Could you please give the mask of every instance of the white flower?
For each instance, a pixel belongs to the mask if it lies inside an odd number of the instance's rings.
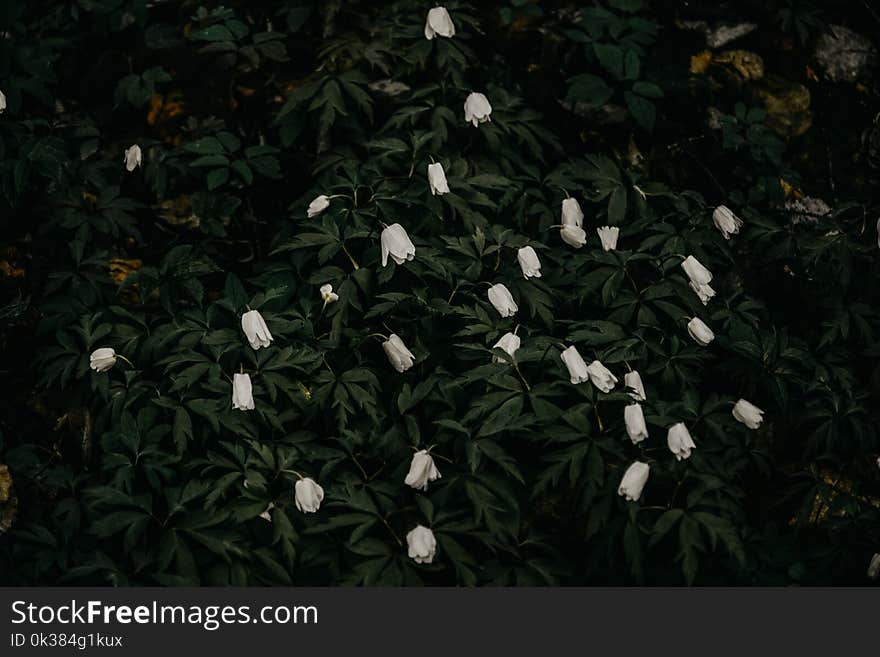
[[[142,164],[142,152],[139,145],[135,144],[124,151],[124,163],[127,171],[131,172]]]
[[[678,461],[689,458],[692,449],[696,447],[687,428],[683,422],[679,422],[669,427],[667,435],[667,443],[670,450],[675,456]]]
[[[648,464],[638,461],[636,461],[627,469],[622,479],[618,489],[618,494],[625,497],[627,501],[636,501],[641,497],[642,491],[648,479],[650,468]]]
[[[407,533],[406,537],[408,548],[408,556],[413,559],[416,563],[423,564],[431,564],[436,554],[437,543],[433,532],[428,528],[418,524],[414,529]]]
[[[270,514],[271,510],[275,508],[274,503],[269,503],[265,510],[257,516],[271,523],[272,519]]]
[[[562,226],[574,226],[580,228],[582,225],[584,215],[579,205],[578,201],[574,198],[569,197],[562,201]]]
[[[337,294],[333,292],[332,284],[326,284],[320,287],[320,292],[321,296],[325,304],[336,302],[339,298]]]
[[[492,108],[488,100],[484,94],[476,92],[472,92],[467,98],[464,105],[465,117],[466,122],[471,123],[475,127],[487,121],[491,121]]]
[[[7,103],[5,94],[1,91],[0,92],[0,114],[4,112],[7,106]]]
[[[527,279],[531,277],[541,278],[541,264],[533,247],[528,245],[519,249],[517,253],[517,259],[524,277]]]
[[[405,484],[415,489],[426,491],[428,488],[428,482],[434,481],[441,478],[441,474],[436,467],[432,457],[426,450],[422,450],[415,453],[412,458],[409,471],[405,479]]]
[[[313,513],[319,510],[320,505],[324,498],[324,492],[321,486],[312,479],[307,477],[296,482],[295,487],[295,501],[297,509],[304,513]]]
[[[455,35],[455,27],[447,10],[443,7],[435,7],[429,10],[426,21],[424,32],[425,36],[428,40],[432,40],[435,36],[439,36],[449,38]]]
[[[731,234],[738,234],[744,222],[728,208],[722,204],[716,208],[713,212],[712,218],[715,225],[722,234],[725,239],[729,239]]]
[[[641,404],[635,403],[626,406],[624,410],[624,419],[627,433],[633,444],[637,444],[649,436],[647,429]]]
[[[517,312],[518,308],[508,288],[503,284],[499,283],[490,287],[488,291],[488,296],[489,300],[502,317],[511,317]]]
[[[867,573],[868,578],[873,579],[878,579],[880,576],[880,553],[875,553],[871,559],[869,565]]]
[[[493,348],[499,348],[506,352],[509,356],[513,357],[515,353],[519,348],[521,344],[521,339],[515,334],[509,332],[500,338]],[[502,358],[498,356],[493,356],[493,362],[504,362]]]
[[[415,357],[408,349],[400,338],[395,334],[391,334],[386,342],[383,343],[383,348],[392,366],[399,372],[404,372],[411,368],[414,362]]]
[[[588,370],[585,362],[573,344],[561,353],[561,358],[568,370],[570,377],[571,384],[577,384],[585,382],[590,379]]]
[[[644,386],[638,371],[632,371],[627,373],[626,372],[624,379],[625,387],[633,389],[633,391],[629,393],[631,398],[636,401],[646,401],[646,396]]]
[[[704,322],[697,317],[694,317],[688,322],[687,329],[691,337],[701,346],[706,346],[714,340],[714,333]]]
[[[763,415],[764,411],[744,399],[739,399],[734,406],[732,413],[736,420],[744,424],[751,429],[758,429],[763,420]]]
[[[251,310],[243,314],[241,322],[242,329],[251,347],[256,350],[262,347],[268,347],[273,340],[272,336],[261,314],[255,310]]]
[[[116,362],[116,354],[114,348],[98,348],[90,354],[90,368],[98,372],[105,372],[112,368]]]
[[[232,405],[234,409],[243,411],[254,410],[255,406],[252,391],[252,383],[249,374],[245,373],[235,373],[233,381],[232,400]]]
[[[705,267],[693,256],[689,255],[681,264],[681,266],[692,283],[703,285],[710,283],[713,277],[710,271]]]
[[[406,231],[398,222],[387,227],[382,231],[380,240],[381,244],[382,266],[386,266],[389,255],[395,263],[399,265],[407,261],[413,260],[415,253],[415,248]]]
[[[564,242],[576,248],[581,248],[586,242],[586,233],[581,227],[565,225],[560,228],[560,235]]]
[[[587,370],[590,380],[597,389],[604,393],[608,393],[612,389],[618,380],[600,361],[594,360],[587,368]]]
[[[604,251],[616,250],[619,232],[619,227],[612,227],[605,226],[597,228],[597,231]]]
[[[320,195],[312,200],[309,205],[307,211],[308,219],[318,215],[328,208],[330,204],[330,198],[326,195]]]
[[[428,169],[427,173],[430,190],[433,195],[442,195],[450,192],[447,180],[442,164],[438,163],[433,163],[428,165]]]
[[[693,256],[689,255],[681,264],[681,265],[689,279],[691,288],[695,291],[705,306],[711,298],[715,296],[715,292],[709,284],[713,277],[710,271],[706,268]]]

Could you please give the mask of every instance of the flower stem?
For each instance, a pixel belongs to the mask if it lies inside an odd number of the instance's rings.
[[[354,269],[357,270],[360,268],[356,260],[352,256],[348,250],[344,243],[342,243],[342,249],[346,255],[349,259]]]

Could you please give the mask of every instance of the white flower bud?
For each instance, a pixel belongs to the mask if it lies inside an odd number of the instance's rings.
[[[744,222],[728,208],[722,204],[714,210],[712,217],[716,227],[721,232],[725,239],[729,239],[731,234],[738,234]]]
[[[509,356],[514,357],[515,352],[518,350],[521,344],[521,339],[513,333],[509,332],[500,338],[493,348],[499,348],[506,352]],[[504,362],[502,358],[497,356],[493,356],[493,362]]]
[[[407,533],[406,538],[408,549],[408,556],[413,559],[416,563],[423,564],[431,564],[436,554],[437,544],[434,534],[430,529],[418,524],[414,529]]]
[[[484,122],[491,121],[492,108],[488,100],[484,94],[476,92],[472,92],[467,98],[464,105],[465,117],[466,122],[470,123],[475,127]]]
[[[450,38],[455,35],[455,28],[450,16],[446,8],[438,6],[429,10],[426,21],[424,32],[426,39],[431,40],[436,36]]]
[[[605,226],[597,228],[597,231],[604,251],[616,250],[619,232],[619,227],[612,227]]]
[[[387,266],[389,254],[396,264],[400,265],[407,261],[413,260],[415,253],[415,248],[406,231],[398,222],[385,228],[380,235],[381,247],[382,267]]]
[[[636,401],[646,401],[646,395],[642,380],[638,372],[634,370],[625,374],[624,382],[626,387],[633,390],[629,393],[631,398]]]
[[[313,479],[306,477],[296,482],[295,487],[295,503],[298,510],[304,513],[313,513],[319,510],[320,505],[324,498],[324,492],[321,486],[316,483]]]
[[[332,284],[326,284],[320,287],[320,292],[321,296],[326,305],[338,301],[339,298],[337,294],[333,292]]]
[[[650,468],[648,464],[642,462],[636,461],[629,466],[624,475],[619,486],[618,494],[625,497],[627,501],[636,501],[641,497],[643,489],[649,477]]]
[[[624,419],[627,433],[633,444],[637,444],[647,438],[649,434],[647,430],[643,412],[641,405],[637,403],[633,403],[626,406],[624,410]]]
[[[685,424],[680,422],[669,427],[667,435],[667,443],[670,450],[678,461],[689,458],[692,449],[696,447]]]
[[[527,279],[531,277],[541,278],[541,264],[533,247],[528,245],[519,249],[517,253],[517,259],[524,277]]]
[[[241,322],[242,329],[251,347],[255,350],[269,346],[273,340],[272,336],[261,314],[255,310],[251,310],[243,314]]]
[[[107,371],[113,367],[117,361],[115,350],[112,348],[98,348],[90,354],[90,368],[98,372],[103,372]]]
[[[714,340],[714,332],[700,319],[694,316],[687,325],[687,330],[694,341],[701,346],[706,346]]]
[[[124,151],[124,163],[127,171],[131,172],[142,164],[142,152],[139,145],[135,144]]]
[[[607,393],[611,391],[618,380],[600,361],[594,360],[587,368],[588,375],[593,385],[603,393]]]
[[[450,191],[444,169],[440,163],[433,163],[428,165],[428,173],[427,171],[429,185],[432,195],[441,195],[449,193]]]
[[[328,208],[330,204],[330,198],[326,195],[320,195],[312,200],[309,205],[307,211],[308,219],[318,215]]]
[[[488,291],[488,299],[503,318],[514,316],[518,309],[508,288],[503,284],[499,283],[490,287]]]
[[[428,488],[428,483],[442,477],[430,455],[426,450],[422,450],[415,453],[412,458],[409,471],[405,479],[405,484],[415,489],[426,491]]]
[[[249,374],[245,373],[235,373],[233,381],[232,402],[233,409],[244,411],[251,410],[255,408],[254,400],[252,392],[252,383]]]
[[[580,228],[582,225],[584,215],[577,200],[574,198],[568,197],[562,201],[562,226],[574,226]]]
[[[734,406],[732,413],[735,419],[747,426],[750,429],[758,429],[763,420],[763,415],[764,411],[744,399],[739,399]]]
[[[415,357],[408,349],[400,338],[395,334],[391,334],[388,340],[383,343],[383,348],[392,366],[399,372],[404,372],[411,368],[414,362]]]
[[[577,384],[589,381],[590,378],[586,363],[573,344],[561,353],[561,358],[568,370],[570,377],[571,384]]]

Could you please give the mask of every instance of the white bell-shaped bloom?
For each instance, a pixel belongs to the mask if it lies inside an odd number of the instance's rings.
[[[571,384],[579,384],[590,380],[589,372],[585,362],[574,345],[565,349],[561,354],[561,358],[568,370],[570,377]]]
[[[627,433],[633,444],[637,444],[647,438],[649,434],[646,427],[646,423],[641,405],[637,403],[633,403],[626,406],[624,410],[624,420]]]
[[[430,190],[433,195],[442,195],[450,192],[446,176],[442,164],[438,163],[433,163],[428,165],[427,173]]]
[[[391,334],[388,340],[383,343],[383,348],[392,366],[399,372],[404,372],[411,368],[415,359],[414,355],[410,352],[401,339],[395,334]]]
[[[868,578],[875,580],[880,576],[880,553],[875,553],[871,559],[869,565],[867,572]]]
[[[688,332],[695,342],[701,346],[706,346],[714,340],[714,333],[702,320],[697,317],[693,317],[689,322],[687,326]]]
[[[641,378],[639,372],[634,370],[625,374],[624,381],[625,387],[629,388],[633,391],[629,392],[631,398],[636,401],[646,401],[646,396],[644,386]]]
[[[330,198],[326,195],[320,195],[312,200],[309,205],[307,211],[308,219],[318,215],[328,208],[330,204]]]
[[[242,329],[251,347],[256,350],[270,345],[273,340],[273,338],[261,314],[255,310],[250,310],[242,315],[241,323]]]
[[[689,458],[691,451],[696,447],[686,426],[682,421],[669,427],[667,435],[667,443],[670,450],[678,461]]]
[[[499,283],[490,287],[488,291],[488,296],[489,300],[502,317],[511,317],[517,312],[518,308],[508,288],[503,284]]]
[[[713,277],[710,271],[704,266],[693,256],[689,255],[681,264],[682,269],[683,269],[691,282],[703,285],[710,283]]]
[[[691,281],[690,286],[698,296],[703,305],[707,305],[710,299],[715,296],[715,291],[709,284],[698,284]]]
[[[763,415],[764,411],[744,399],[739,399],[734,406],[732,413],[735,419],[747,426],[750,429],[758,429],[763,420]]]
[[[142,152],[139,145],[135,144],[124,151],[124,163],[127,171],[131,172],[142,164]]]
[[[7,107],[7,102],[5,94],[1,91],[0,92],[0,115],[4,112]]]
[[[323,488],[312,479],[307,477],[296,482],[295,487],[295,501],[297,509],[304,513],[313,513],[319,510],[320,505],[324,498],[324,493]]]
[[[597,231],[604,251],[616,250],[619,233],[619,227],[614,227],[605,226],[597,228]]]
[[[90,368],[98,372],[105,372],[112,368],[115,364],[117,359],[114,348],[99,348],[93,351],[90,356]]]
[[[412,458],[409,471],[405,479],[405,484],[415,489],[426,491],[428,488],[428,483],[442,477],[437,468],[431,455],[424,449],[415,453]]]
[[[266,508],[263,512],[259,514],[259,517],[271,523],[272,521],[271,510],[275,508],[275,504],[270,502]]]
[[[252,390],[252,383],[249,374],[245,373],[235,373],[233,381],[232,400],[232,405],[234,409],[244,411],[253,410],[255,406]]]
[[[415,253],[415,248],[406,231],[398,222],[385,228],[380,235],[381,247],[382,267],[387,266],[389,254],[396,264],[400,265],[407,261],[413,260]]]
[[[425,36],[428,40],[432,40],[436,36],[450,38],[455,35],[455,28],[451,18],[446,8],[437,6],[429,10],[426,21],[424,32]]]
[[[325,304],[329,304],[338,301],[339,298],[337,294],[333,292],[332,284],[326,284],[320,287],[320,292],[321,296]]]
[[[518,350],[521,344],[521,339],[516,335],[514,333],[508,332],[498,340],[492,348],[499,348],[506,352],[509,356],[514,357],[515,352]],[[493,356],[493,362],[504,362],[502,358],[498,356]]]
[[[413,559],[416,563],[423,564],[431,564],[436,554],[437,544],[436,539],[431,529],[425,527],[421,525],[417,525],[414,529],[407,533],[406,538],[408,549],[408,556]]]
[[[475,127],[484,122],[491,121],[492,108],[488,100],[484,94],[477,92],[471,92],[467,98],[464,105],[465,117],[466,122],[470,123]]]
[[[721,232],[725,239],[729,239],[731,234],[738,234],[744,222],[726,206],[722,205],[716,208],[713,212],[712,218],[717,229]]]
[[[643,489],[649,477],[650,467],[647,463],[636,461],[627,469],[622,479],[618,489],[618,494],[625,497],[627,501],[636,501],[641,497]]]
[[[524,277],[527,279],[531,277],[541,278],[541,265],[536,252],[532,246],[528,245],[519,249],[517,253],[517,259]]]
[[[597,389],[604,393],[610,392],[618,380],[600,361],[594,360],[587,368],[587,370],[590,380]]]
[[[582,228],[572,225],[563,225],[560,230],[560,235],[563,241],[576,248],[581,248],[586,242],[586,233]]]
[[[584,215],[577,200],[574,198],[568,197],[562,201],[562,226],[571,226],[582,227]]]

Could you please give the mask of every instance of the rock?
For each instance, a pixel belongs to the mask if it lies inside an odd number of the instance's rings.
[[[829,79],[836,82],[848,82],[853,83],[868,76],[870,69],[877,60],[877,51],[872,42],[866,37],[841,25],[831,25],[828,32],[818,38],[814,55],[821,68]]]
[[[831,209],[826,202],[821,199],[807,196],[786,202],[785,207],[786,211],[789,212],[791,225],[796,225],[800,223],[816,223],[822,217],[830,213]]]
[[[683,21],[678,24],[684,29],[700,32],[704,35],[707,47],[718,49],[752,32],[757,28],[757,24],[745,22],[732,25],[719,25],[712,28],[706,21]]]
[[[373,91],[393,98],[410,91],[410,87],[404,83],[390,79],[380,79],[369,84],[368,87]]]

